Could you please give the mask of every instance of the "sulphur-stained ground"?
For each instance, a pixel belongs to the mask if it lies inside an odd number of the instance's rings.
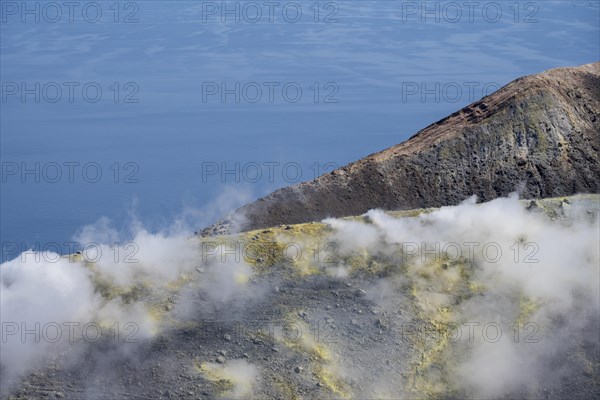
[[[96,294],[126,310],[137,306],[142,312],[121,317],[117,326],[112,318],[98,319],[102,337],[77,336],[56,350],[50,347],[42,362],[4,383],[5,398],[117,398],[140,399],[186,398],[329,399],[337,398],[376,399],[543,398],[599,398],[599,385],[597,292],[592,277],[597,276],[597,254],[587,242],[577,249],[567,248],[569,238],[598,228],[599,195],[580,196],[532,201],[502,199],[493,204],[473,204],[447,208],[383,213],[371,212],[363,216],[257,230],[236,235],[188,239],[196,256],[192,268],[185,268],[172,280],[158,280],[145,276],[143,267],[125,286],[97,265],[72,254],[69,261],[89,270]],[[495,216],[496,226],[477,216],[482,211]],[[560,261],[571,250],[572,265]],[[448,235],[455,235],[456,242],[448,241]],[[457,228],[457,221],[468,221]],[[4,378],[9,371],[3,364]],[[497,250],[504,252],[500,261]]]

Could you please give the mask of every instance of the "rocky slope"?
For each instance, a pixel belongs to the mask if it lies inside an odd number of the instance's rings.
[[[506,195],[518,189],[525,198],[542,198],[580,193],[597,193],[600,189],[600,62],[573,68],[559,68],[536,75],[520,78],[481,100],[427,127],[405,142],[364,158],[311,181],[284,188],[239,209],[228,218],[203,231],[204,235],[256,229],[279,225],[315,221],[326,218],[361,214],[372,208],[395,210],[453,205],[474,194],[483,201]]]
[[[120,284],[110,278],[111,271],[72,256],[69,260],[73,267],[89,270],[101,298],[126,314],[124,321],[136,324],[139,330],[114,333],[111,317],[96,321],[103,328],[101,337],[75,335],[56,349],[57,343],[34,342],[31,333],[25,342],[12,333],[1,346],[22,346],[14,362],[39,350],[44,357],[14,380],[6,379],[11,365],[5,353],[1,370],[3,399],[55,398],[64,399],[206,399],[225,398],[248,399],[434,399],[497,398],[591,399],[600,396],[600,375],[597,301],[599,196],[590,195],[537,201],[499,200],[487,204],[385,213],[372,212],[365,216],[250,231],[239,235],[186,239],[193,251],[189,265],[170,279],[152,278],[151,259],[117,267],[138,269],[132,281]],[[427,242],[427,249],[449,238],[461,246],[467,240],[501,244],[507,259],[493,260],[480,251],[456,257],[450,253],[424,259],[400,242]],[[513,260],[514,241],[522,241],[522,258]],[[154,321],[154,328],[144,334],[145,313]],[[153,246],[173,246],[173,242],[153,242]],[[526,249],[536,242],[535,254]]]

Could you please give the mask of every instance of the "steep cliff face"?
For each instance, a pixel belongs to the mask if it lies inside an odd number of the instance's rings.
[[[319,220],[328,217],[337,217],[361,214],[372,208],[396,210],[457,204],[472,195],[477,195],[480,200],[487,201],[519,190],[525,198],[540,198],[569,195],[580,192],[597,193],[600,187],[600,62],[573,68],[561,68],[517,79],[491,95],[422,130],[405,142],[359,160],[314,180],[281,189],[237,210],[231,218],[204,230],[203,235],[223,233],[234,229],[242,231],[279,225]],[[239,221],[235,227],[232,221]]]

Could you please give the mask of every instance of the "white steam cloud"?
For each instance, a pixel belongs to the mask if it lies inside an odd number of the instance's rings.
[[[413,308],[423,322],[433,323],[448,336],[424,339],[414,346],[422,346],[424,363],[417,375],[399,378],[396,371],[378,367],[376,375],[370,366],[336,357],[342,377],[362,382],[363,396],[409,398],[415,394],[408,387],[421,388],[419,393],[435,397],[458,393],[477,398],[496,398],[513,394],[536,395],[546,386],[581,373],[595,373],[582,343],[598,348],[600,244],[599,207],[585,196],[571,204],[564,202],[548,213],[525,208],[515,195],[478,205],[473,197],[456,207],[446,207],[414,217],[397,218],[380,210],[369,211],[361,220],[329,219],[323,221],[333,229],[328,238],[336,242],[342,261],[321,270],[332,280],[355,279],[357,272],[350,258],[365,257],[389,268],[369,279],[364,298],[386,311]],[[71,354],[71,361],[77,362],[85,334],[95,336],[94,328],[85,332],[86,323],[103,328],[134,323],[138,329],[136,339],[151,339],[161,332],[166,322],[161,313],[168,313],[180,321],[248,308],[268,288],[246,284],[256,280],[251,266],[233,256],[223,257],[223,250],[207,255],[182,221],[162,232],[151,233],[136,221],[126,243],[106,219],[80,230],[77,241],[99,244],[85,254],[65,258],[51,253],[26,252],[0,266],[2,341],[0,372],[3,382],[1,396],[7,395],[22,376],[56,357]],[[243,360],[228,360],[225,364],[205,363],[202,370],[205,375],[231,381],[228,397],[243,398],[254,394],[260,368]],[[172,309],[165,309],[164,299],[176,291],[179,301]],[[376,354],[364,356],[381,362]],[[57,325],[62,335],[57,337]]]
[[[0,316],[2,327],[2,339],[0,356],[1,396],[7,395],[20,381],[23,376],[57,357],[65,357],[74,365],[80,358],[79,350],[87,343],[113,339],[114,329],[119,329],[120,339],[133,332],[131,339],[137,342],[155,337],[162,329],[165,298],[176,289],[194,280],[207,299],[206,306],[229,299],[251,278],[252,269],[244,263],[222,263],[219,259],[202,260],[200,242],[189,228],[198,226],[198,219],[205,221],[215,211],[220,212],[225,200],[219,198],[220,205],[200,211],[187,210],[184,215],[163,231],[151,233],[136,219],[130,224],[129,232],[124,234],[113,227],[108,219],[102,218],[95,223],[85,227],[73,238],[84,247],[79,254],[66,256],[53,253],[28,251],[0,265]],[[192,215],[196,222],[191,224],[184,220]],[[181,303],[177,307],[183,309],[192,307]],[[122,353],[129,352],[123,344]],[[231,202],[238,203],[239,195]],[[207,270],[202,275],[198,270]]]
[[[580,374],[579,369],[592,373],[587,358],[576,360],[582,351],[581,343],[590,342],[598,348],[598,334],[600,250],[600,230],[595,200],[581,200],[572,205],[565,201],[556,208],[554,218],[538,210],[527,210],[515,195],[477,205],[474,197],[455,207],[447,207],[412,218],[396,218],[382,211],[374,210],[365,214],[366,223],[354,220],[328,219],[324,221],[333,228],[332,238],[338,242],[343,258],[367,253],[372,257],[380,257],[397,266],[395,274],[382,278],[368,293],[369,297],[386,309],[394,302],[392,296],[408,296],[393,288],[403,283],[411,289],[424,321],[441,322],[451,327],[451,341],[444,349],[445,375],[451,385],[444,388],[450,393],[456,389],[478,398],[495,398],[512,393],[528,394],[539,393],[540,388]],[[422,373],[432,386],[440,380],[439,371]],[[396,391],[395,396],[410,396]]]

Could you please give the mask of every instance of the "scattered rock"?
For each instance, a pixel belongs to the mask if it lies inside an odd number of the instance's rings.
[[[570,202],[566,199],[564,199],[560,204],[560,206],[559,206],[562,216],[566,218],[567,214],[571,208]]]

